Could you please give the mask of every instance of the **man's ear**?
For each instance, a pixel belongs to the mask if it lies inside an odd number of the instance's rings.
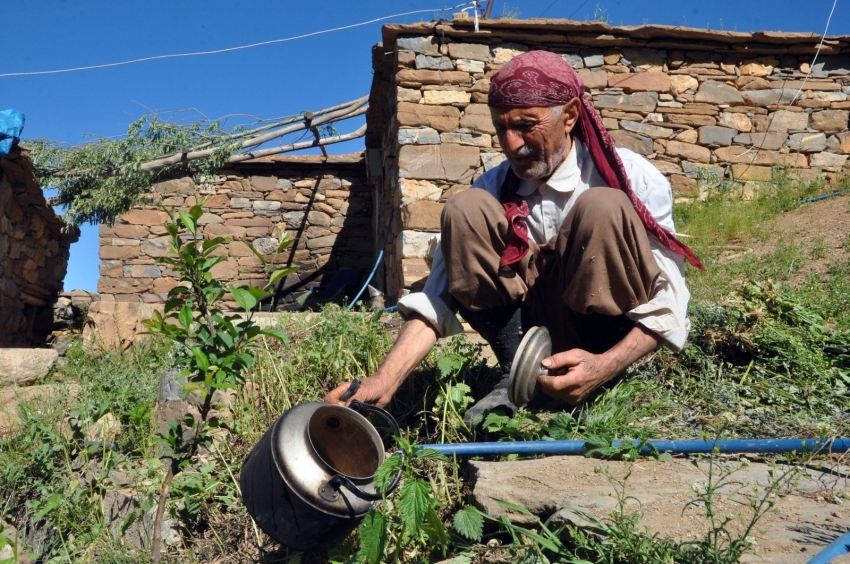
[[[565,130],[566,134],[570,134],[572,130],[575,126],[579,118],[581,100],[577,97],[571,100],[564,106],[563,115]]]

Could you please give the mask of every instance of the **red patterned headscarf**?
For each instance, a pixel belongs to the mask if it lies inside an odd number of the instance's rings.
[[[572,132],[588,149],[595,166],[608,186],[622,190],[629,198],[649,234],[676,253],[685,257],[692,266],[705,271],[704,266],[689,247],[677,240],[675,236],[659,224],[632,190],[622,162],[616,150],[614,141],[604,126],[600,117],[589,100],[583,98],[584,86],[580,77],[564,59],[558,55],[547,51],[530,51],[514,58],[503,66],[491,79],[488,103],[490,107],[513,108],[544,107],[563,106],[575,97],[581,101],[579,119]]]

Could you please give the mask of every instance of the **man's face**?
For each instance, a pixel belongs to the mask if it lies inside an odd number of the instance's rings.
[[[515,174],[522,179],[531,180],[546,180],[567,157],[571,144],[569,133],[575,120],[571,118],[571,103],[562,110],[544,107],[530,108],[490,108],[492,118],[500,144]]]

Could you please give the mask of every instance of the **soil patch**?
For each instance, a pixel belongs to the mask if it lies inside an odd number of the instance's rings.
[[[774,234],[764,243],[757,246],[753,251],[759,256],[764,256],[775,251],[782,245],[793,244],[800,246],[806,255],[807,261],[797,272],[790,282],[795,285],[802,284],[810,273],[821,274],[826,273],[830,265],[836,260],[844,261],[850,258],[850,193],[805,204],[778,217],[773,228]]]
[[[572,522],[579,525],[587,523],[586,514],[603,519],[618,508],[617,487],[609,477],[622,480],[627,467],[624,463],[565,456],[554,456],[541,459],[509,462],[470,462],[474,504],[494,517],[506,514],[515,522],[533,526],[535,522],[520,514],[511,512],[494,499],[502,499],[524,507],[542,519],[551,518],[554,523]],[[820,469],[809,469],[798,475],[789,487],[774,499],[776,506],[762,518],[750,534],[757,544],[752,548],[755,554],[742,560],[746,562],[770,562],[776,564],[806,563],[825,546],[850,529],[850,503],[840,501],[850,493],[849,467],[833,462]],[[641,512],[639,528],[681,541],[695,540],[705,534],[710,526],[701,505],[685,506],[696,497],[692,486],[702,487],[706,482],[706,462],[696,468],[690,460],[675,459],[668,461],[640,460],[630,465],[631,473],[625,483],[625,513]],[[717,516],[734,515],[727,529],[735,535],[743,534],[744,526],[737,516],[742,515],[746,524],[752,512],[747,504],[764,496],[771,465],[753,462],[734,472],[735,487],[726,487],[714,498]],[[730,461],[725,463],[737,468],[741,463]]]

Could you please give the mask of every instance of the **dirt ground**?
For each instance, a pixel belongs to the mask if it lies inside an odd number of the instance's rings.
[[[695,497],[694,487],[705,487],[708,465],[702,462],[698,469],[689,460],[679,459],[663,462],[643,459],[627,466],[622,462],[609,462],[574,456],[555,456],[542,459],[511,462],[470,462],[471,477],[474,483],[474,503],[494,517],[506,513],[516,522],[534,526],[532,521],[516,513],[512,514],[493,499],[502,499],[522,506],[543,519],[551,518],[554,523],[587,523],[586,515],[605,518],[618,508],[617,489],[623,490],[626,497],[624,513],[641,512],[640,529],[684,542],[703,537],[709,526],[703,505],[688,505]],[[836,458],[822,462],[822,467],[809,466],[776,496],[771,497],[776,505],[764,515],[749,535],[754,541],[754,555],[747,555],[741,562],[768,562],[776,564],[806,563],[825,546],[850,529],[850,467],[847,460]],[[722,489],[714,499],[716,514],[721,520],[728,515],[733,517],[727,528],[736,536],[742,535],[752,514],[749,503],[764,496],[771,465],[754,461],[739,469],[740,463],[730,460],[723,463],[737,469],[733,475],[736,484]],[[628,467],[632,470],[624,488],[616,485],[616,480],[622,480]],[[787,468],[780,466],[776,470],[779,475]]]
[[[775,226],[775,236],[752,250],[759,256],[763,256],[774,251],[783,244],[795,243],[803,248],[807,257],[806,265],[791,279],[793,284],[803,283],[809,273],[825,273],[832,262],[836,260],[847,260],[850,256],[850,195],[848,194],[805,204],[777,218]]]

